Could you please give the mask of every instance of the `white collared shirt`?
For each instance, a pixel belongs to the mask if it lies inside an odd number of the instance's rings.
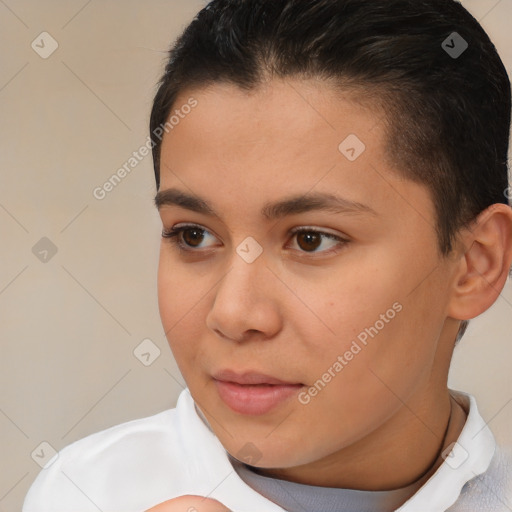
[[[223,446],[197,411],[189,390],[185,388],[180,395],[176,407],[148,417],[126,422],[90,435],[63,448],[41,471],[30,488],[23,506],[22,512],[141,512],[169,499],[187,494],[207,496],[219,501],[235,512],[286,512],[283,508],[254,490],[235,471]],[[466,393],[453,391],[466,406],[468,416],[464,427],[452,451],[435,473],[411,498],[398,508],[396,512],[512,512],[512,457],[497,447],[492,433],[480,415],[474,397]]]

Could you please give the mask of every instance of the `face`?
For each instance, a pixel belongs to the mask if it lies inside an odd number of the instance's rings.
[[[383,127],[375,110],[367,109],[323,85],[303,80],[273,81],[249,93],[225,83],[181,94],[173,108],[196,100],[198,105],[164,136],[161,155],[161,182],[158,198],[163,230],[174,236],[162,239],[158,279],[160,313],[170,347],[192,395],[227,452],[240,459],[252,449],[254,466],[285,469],[332,457],[378,432],[408,399],[423,400],[436,391],[434,361],[445,332],[446,308],[453,267],[438,256],[434,207],[427,188],[399,176],[387,162]]]

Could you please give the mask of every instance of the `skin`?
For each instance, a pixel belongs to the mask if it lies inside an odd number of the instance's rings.
[[[182,497],[169,500],[147,510],[146,512],[230,512],[230,510],[217,501],[198,496],[187,495]]]
[[[162,139],[160,191],[174,187],[210,201],[221,219],[172,205],[162,205],[159,210],[164,230],[182,222],[200,225],[205,237],[182,254],[168,239],[162,239],[158,277],[159,310],[172,352],[193,397],[226,450],[235,458],[247,442],[255,445],[262,456],[253,464],[261,474],[309,485],[382,491],[422,482],[442,463],[441,450],[460,435],[467,413],[449,395],[447,375],[460,320],[473,318],[491,306],[503,288],[512,259],[512,212],[506,205],[496,205],[483,212],[471,228],[461,231],[456,248],[448,258],[439,255],[433,201],[427,188],[398,175],[386,153],[382,114],[337,93],[319,81],[274,80],[249,93],[227,83],[183,92],[174,105],[184,104],[191,95],[199,105]],[[403,307],[306,406],[295,396],[264,415],[252,416],[235,413],[220,399],[212,374],[220,369],[251,370],[303,385],[303,392],[315,384],[365,328],[372,326],[397,302]],[[259,214],[264,203],[308,192],[328,192],[370,206],[377,214],[310,211],[268,222]],[[289,230],[304,225],[348,239],[344,245],[325,237],[312,244]],[[352,163],[337,148],[350,133],[363,141],[367,149]],[[263,247],[263,253],[249,265],[235,250],[250,235]]]

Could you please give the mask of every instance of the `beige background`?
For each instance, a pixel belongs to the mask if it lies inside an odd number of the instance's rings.
[[[145,416],[173,407],[183,384],[163,334],[157,309],[156,277],[160,224],[152,202],[154,191],[151,156],[147,156],[104,200],[94,199],[93,189],[103,184],[146,140],[150,106],[170,43],[206,2],[195,0],[76,0],[70,1],[0,0],[1,65],[0,70],[0,237],[0,340],[3,355],[0,359],[0,511],[19,511],[24,495],[40,469],[31,453],[50,453],[44,441],[57,450],[78,439],[118,423]],[[509,369],[512,353],[512,288],[510,281],[494,308],[473,323],[455,355],[449,385],[476,394],[482,412],[501,443],[512,445],[512,374]],[[489,32],[512,76],[512,0],[468,0],[463,3]],[[48,59],[42,59],[30,46],[43,30],[49,32],[60,46]],[[148,367],[135,357],[134,350],[146,338],[162,351],[160,356]],[[44,236],[57,247],[57,253],[45,263],[34,255],[31,248]]]

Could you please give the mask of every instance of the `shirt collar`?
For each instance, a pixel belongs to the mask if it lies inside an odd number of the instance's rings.
[[[444,462],[419,490],[395,512],[415,512],[429,510],[445,510],[456,502],[464,485],[473,478],[483,473],[488,469],[496,449],[496,441],[491,431],[479,413],[475,398],[470,394],[460,391],[451,390],[452,395],[463,405],[468,414],[465,424],[456,442],[450,444],[443,453]]]

